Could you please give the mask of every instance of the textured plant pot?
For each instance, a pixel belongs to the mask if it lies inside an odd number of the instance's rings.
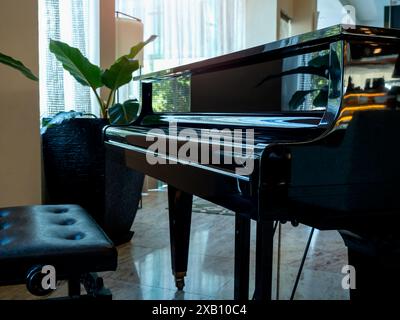
[[[45,203],[50,204],[77,204],[82,206],[100,225],[114,242],[119,243],[130,240],[131,235],[130,230],[136,213],[143,185],[143,175],[132,171],[128,172],[116,161],[115,157],[106,161],[105,148],[103,137],[103,129],[109,122],[103,119],[72,119],[62,124],[53,126],[42,135],[43,158],[45,181]],[[106,183],[106,166],[113,177]]]
[[[103,226],[109,236],[113,239],[115,243],[124,243],[130,240],[133,234],[130,230],[134,220],[141,198],[141,194],[143,189],[144,179],[144,174],[130,169],[125,164],[125,156],[124,151],[106,147],[106,151],[105,200],[105,209],[106,213],[103,220]]]

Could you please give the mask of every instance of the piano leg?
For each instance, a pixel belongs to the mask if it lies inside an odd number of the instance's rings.
[[[234,299],[243,301],[248,300],[249,290],[249,274],[250,252],[250,229],[251,223],[249,218],[244,217],[240,214],[236,212],[235,227],[235,251],[234,274]]]
[[[176,282],[176,286],[180,291],[183,290],[185,284],[184,279],[187,272],[189,248],[192,211],[192,205],[193,195],[188,194],[169,185],[168,189],[169,211],[170,233],[171,256],[172,266],[172,271]]]
[[[272,279],[273,257],[273,240],[274,234],[273,221],[269,221],[267,222],[258,222],[257,225],[256,253],[256,269],[255,290],[253,300],[272,300]]]

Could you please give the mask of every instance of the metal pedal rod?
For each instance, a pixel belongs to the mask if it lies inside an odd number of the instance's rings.
[[[277,258],[277,274],[276,293],[276,300],[279,300],[280,294],[280,278],[281,254],[281,241],[282,225],[279,221],[278,234],[278,239]]]
[[[275,223],[273,227],[273,238],[275,235],[276,231],[279,224],[279,221],[275,221]]]
[[[312,228],[310,233],[309,237],[301,263],[297,276],[293,290],[291,295],[290,300],[294,300],[294,297],[297,290],[298,285],[305,262],[307,256],[311,243],[315,229],[316,228]]]

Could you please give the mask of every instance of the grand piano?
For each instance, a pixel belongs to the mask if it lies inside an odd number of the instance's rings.
[[[183,289],[187,270],[193,194],[235,212],[235,300],[249,299],[250,220],[257,222],[255,299],[271,299],[274,226],[275,221],[300,223],[324,230],[339,230],[349,250],[349,261],[357,270],[357,288],[351,290],[351,298],[372,297],[400,284],[399,238],[398,233],[399,208],[400,154],[398,144],[400,133],[400,31],[368,27],[340,25],[199,62],[141,76],[142,102],[139,117],[128,126],[110,126],[105,129],[105,141],[108,158],[119,159],[120,165],[163,181],[168,185],[172,269],[178,289]]]

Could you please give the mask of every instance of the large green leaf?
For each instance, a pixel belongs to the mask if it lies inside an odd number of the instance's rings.
[[[313,102],[313,105],[318,108],[326,108],[328,103],[328,94],[329,88],[327,85],[320,90],[318,94],[315,98]]]
[[[127,57],[123,57],[119,59],[118,58],[117,62],[112,65],[111,68],[105,71],[102,76],[102,81],[108,88],[112,90],[116,90],[122,86],[129,83],[132,79],[132,73],[137,70],[138,70],[140,66],[138,61],[129,59]]]
[[[321,67],[327,69],[329,68],[330,60],[330,55],[328,52],[327,54],[321,55],[316,57],[309,61],[308,65],[312,67],[321,68]]]
[[[280,78],[286,76],[298,74],[307,74],[319,76],[325,78],[329,78],[329,76],[326,71],[327,69],[328,68],[324,67],[302,66],[297,68],[269,76],[265,78],[261,81],[258,83],[256,87],[260,87],[261,86],[265,83],[273,79]]]
[[[25,76],[29,79],[36,81],[38,81],[38,78],[33,74],[31,70],[30,70],[21,62],[11,57],[4,54],[0,53],[0,63],[1,63],[15,69],[19,71]]]
[[[116,90],[122,86],[128,83],[132,80],[132,73],[139,69],[140,67],[139,61],[135,60],[134,59],[141,50],[148,44],[153,41],[158,37],[152,36],[146,41],[138,44],[131,48],[131,50],[129,54],[121,57],[107,70],[103,73],[102,77],[102,81],[108,88],[112,90]]]
[[[49,119],[43,119],[41,134],[42,134],[46,133],[47,129],[52,128],[50,127],[56,126],[76,118],[84,116],[83,115],[83,113],[74,111],[70,111],[68,112],[60,112],[53,117]]]
[[[341,94],[342,75],[341,64],[340,59],[337,52],[333,50],[331,57],[331,65],[329,71],[332,83],[332,89],[330,94],[330,98],[335,99],[335,98],[339,98]]]
[[[139,107],[140,106],[138,101],[136,100],[128,100],[122,104],[118,103],[113,106],[109,109],[109,113],[110,123],[113,125],[125,125],[129,124],[136,119],[138,113]]]
[[[332,90],[331,94],[331,98],[336,98],[340,96],[340,89],[342,73],[340,59],[336,51],[332,51],[332,52],[315,58],[309,61],[309,66],[311,67],[320,68],[324,68],[327,75],[330,79],[332,83],[331,84]],[[321,102],[327,93],[327,89],[326,92],[322,92]]]
[[[296,91],[292,97],[289,103],[290,110],[295,110],[299,108],[305,101],[306,96],[316,91],[319,91],[314,89],[315,90]]]
[[[79,49],[72,47],[67,44],[60,41],[52,40],[50,42],[50,50],[63,65],[63,68],[69,72],[81,85],[92,87],[94,90],[103,86],[101,75],[102,75],[102,70],[97,66],[93,64],[81,53]]]
[[[140,43],[131,48],[131,49],[130,53],[126,56],[128,59],[134,59],[146,45],[150,43],[156,39],[157,37],[156,35],[152,35],[148,40]]]

